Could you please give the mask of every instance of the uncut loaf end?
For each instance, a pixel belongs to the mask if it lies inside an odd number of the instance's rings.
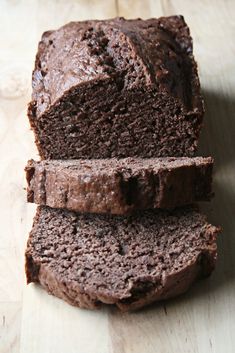
[[[39,44],[33,75],[33,87],[32,100],[29,105],[28,114],[31,126],[34,132],[40,155],[43,159],[60,159],[128,157],[137,157],[194,156],[202,123],[203,107],[196,64],[193,56],[192,41],[188,28],[182,16],[171,16],[144,20],[126,20],[122,18],[100,21],[71,22],[57,30],[45,32]]]

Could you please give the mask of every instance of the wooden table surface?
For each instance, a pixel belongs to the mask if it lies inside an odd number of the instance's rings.
[[[91,353],[143,353],[176,353],[192,352],[205,353],[235,353],[235,58],[235,1],[190,0],[145,0],[110,0],[86,0],[82,1],[74,0],[0,0],[0,193],[0,223],[1,227],[0,246],[0,352],[23,353]],[[211,155],[215,157],[216,165],[214,180],[214,188],[216,195],[212,203],[203,207],[214,224],[222,225],[223,231],[219,240],[219,255],[218,266],[212,277],[195,285],[187,294],[163,304],[157,304],[140,312],[128,314],[123,314],[111,309],[106,309],[92,312],[75,308],[54,297],[50,296],[36,285],[26,286],[24,271],[24,248],[36,206],[26,204],[24,170],[27,159],[38,157],[26,115],[26,106],[30,99],[31,89],[31,75],[37,44],[42,32],[48,29],[53,29],[69,21],[93,18],[109,18],[117,15],[129,18],[141,17],[145,18],[182,13],[190,27],[194,42],[195,55],[199,65],[202,88],[206,103],[205,127],[201,136],[200,151],[203,155]]]

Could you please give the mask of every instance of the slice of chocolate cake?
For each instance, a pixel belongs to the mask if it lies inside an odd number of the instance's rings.
[[[147,211],[127,217],[102,215],[84,215],[64,210],[54,209],[47,207],[39,207],[27,245],[26,256],[26,270],[28,283],[33,282],[39,282],[48,292],[65,300],[72,305],[87,308],[97,308],[103,303],[116,305],[122,310],[128,310],[140,308],[154,301],[170,298],[185,292],[197,278],[209,275],[214,268],[217,254],[216,237],[219,229],[207,223],[205,216],[192,208],[178,209],[174,211]]]
[[[122,18],[100,21],[71,22],[57,30],[45,32],[39,44],[33,75],[33,88],[32,101],[29,106],[28,113],[31,126],[34,132],[40,155],[43,159],[60,159],[128,157],[194,156],[202,123],[203,107],[196,64],[193,57],[192,42],[188,28],[182,16],[173,16],[145,20],[126,20]]]
[[[210,199],[211,195],[212,170],[213,164],[212,158],[205,158],[199,157],[193,158],[181,157],[177,158],[143,159],[137,158],[90,160],[46,160],[38,162],[31,160],[27,163],[26,174],[28,185],[28,201],[56,208],[64,208],[75,211],[93,213],[126,214],[138,209],[165,208],[170,208]]]

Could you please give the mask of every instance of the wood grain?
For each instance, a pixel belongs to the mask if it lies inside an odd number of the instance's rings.
[[[0,245],[0,353],[47,353],[51,352],[108,353],[151,353],[155,352],[168,353],[183,352],[192,353],[233,353],[235,349],[235,255],[235,154],[235,66],[234,62],[235,46],[235,28],[234,24],[235,2],[231,0],[199,0],[195,1],[179,0],[116,0],[111,1],[103,0],[60,0],[56,1],[42,0],[2,0],[0,4],[0,45],[1,49],[0,66],[0,187],[1,194],[0,205],[1,240]],[[214,181],[215,197],[212,203],[203,206],[213,224],[222,224],[223,232],[219,240],[219,259],[217,268],[212,277],[195,285],[189,293],[163,304],[158,304],[136,313],[123,314],[114,309],[106,309],[95,312],[76,309],[53,297],[47,295],[42,289],[33,285],[26,287],[24,273],[24,263],[23,256],[25,244],[35,210],[35,205],[26,205],[24,174],[23,170],[27,159],[38,157],[26,116],[26,107],[30,97],[31,73],[38,40],[44,30],[55,28],[69,21],[91,18],[109,18],[117,15],[129,18],[140,17],[155,17],[177,13],[184,14],[194,39],[194,50],[199,66],[202,88],[206,103],[205,124],[200,143],[200,154],[215,156],[216,166]]]

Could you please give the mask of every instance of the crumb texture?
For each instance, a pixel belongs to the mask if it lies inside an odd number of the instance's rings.
[[[165,299],[184,292],[197,277],[210,274],[214,267],[216,258],[216,234],[219,230],[207,223],[205,217],[195,210],[188,208],[170,212],[162,211],[145,212],[127,217],[100,215],[83,215],[63,210],[51,209],[47,207],[39,207],[28,242],[26,253],[26,269],[28,281],[40,282],[49,292],[62,298],[74,305],[84,307],[93,308],[98,306],[102,303],[115,304],[123,310],[135,309],[145,305],[155,300]]]

